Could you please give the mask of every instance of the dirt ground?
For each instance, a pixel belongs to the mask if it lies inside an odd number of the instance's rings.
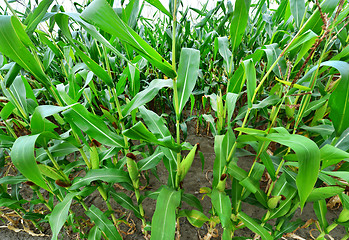
[[[194,194],[198,199],[202,199],[202,195],[199,192],[200,187],[211,187],[210,180],[212,176],[213,163],[215,158],[214,149],[214,138],[209,136],[196,135],[194,129],[188,131],[189,135],[187,139],[191,144],[200,143],[200,148],[205,158],[205,163],[204,170],[200,171],[202,167],[200,158],[197,156],[185,179],[183,186],[186,193]],[[124,235],[124,239],[142,239],[142,234],[140,229],[141,224],[139,220],[112,201],[114,209],[116,210],[118,217],[127,216],[125,217],[131,225],[129,226],[120,226],[123,231],[134,231],[132,234]],[[50,239],[50,231],[48,225],[44,227],[44,233],[47,237],[34,237],[25,232],[17,232],[7,229],[3,222],[0,221],[0,239],[3,240],[21,239],[32,240]],[[205,225],[199,230],[191,226],[189,222],[185,219],[181,217],[180,222],[180,229],[181,239],[186,240],[192,240],[199,239],[207,233],[207,229]],[[161,162],[158,168],[159,181],[154,177],[150,178],[150,187],[154,190],[167,183],[167,171]],[[305,222],[316,217],[311,204],[307,204],[301,214],[299,210],[295,214],[294,219],[300,218]],[[247,214],[255,218],[261,218],[266,211],[248,204],[244,203],[241,209]],[[93,204],[102,210],[107,209],[100,196],[96,192],[87,197],[85,201],[87,205]],[[151,221],[152,214],[154,213],[156,204],[155,200],[147,199],[142,203],[145,208],[145,213],[148,221]],[[316,228],[312,223],[308,228],[297,230],[296,234],[304,239],[312,239],[310,232],[316,237],[318,233],[316,230],[310,231]],[[329,233],[333,239],[340,239],[345,235],[345,231],[344,227],[339,226]],[[250,157],[245,157],[239,160],[239,165],[243,168],[248,170],[254,160]],[[340,210],[328,210],[327,218],[330,223],[339,216]],[[205,214],[209,216],[208,211],[211,207],[210,199],[206,196],[201,202],[203,206]],[[236,232],[235,236],[254,237],[252,232],[245,228]],[[69,236],[65,233],[63,233],[62,239],[70,239],[74,234]],[[185,203],[182,208],[189,208]],[[76,208],[77,212],[84,212]],[[22,191],[30,191],[30,189],[24,190]],[[221,239],[219,237],[211,239]]]

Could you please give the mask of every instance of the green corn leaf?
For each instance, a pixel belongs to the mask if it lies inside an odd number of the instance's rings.
[[[32,116],[30,124],[32,133],[35,134],[40,133],[46,131],[51,131],[55,128],[57,128],[57,125],[56,125],[44,118],[54,115],[71,107],[71,105],[69,106],[63,107],[48,105],[42,105],[37,107],[36,107],[34,112]]]
[[[140,37],[137,33],[124,23],[114,11],[110,5],[104,0],[95,0],[82,12],[81,17],[87,21],[92,23],[96,25],[105,31],[117,37],[122,41],[131,46],[140,54],[169,77],[176,77],[176,73],[168,62],[164,60],[162,56],[157,52]]]
[[[60,157],[65,156],[72,153],[79,150],[78,149],[78,148],[71,143],[69,142],[60,142],[48,148],[49,152],[51,153],[53,157]],[[48,159],[47,152],[42,149],[38,149],[36,152],[36,158],[38,162],[42,161],[46,159]]]
[[[96,226],[92,227],[90,231],[89,230],[88,240],[92,240],[101,239],[101,232],[99,228],[95,225]]]
[[[167,187],[163,187],[160,192],[159,196],[157,198],[157,202],[155,211],[153,216],[151,228],[151,240],[163,240],[174,239],[175,234],[176,216],[176,210],[179,205],[181,201],[181,192]]]
[[[84,132],[101,143],[110,146],[120,147],[124,147],[124,142],[123,138],[110,130],[99,117],[88,112],[86,108],[79,104],[73,106],[69,109],[64,112],[63,114],[68,122],[77,126]]]
[[[265,142],[260,142],[258,146],[258,152],[257,156],[259,154],[262,161],[270,176],[273,181],[277,180],[276,179],[275,173],[275,169],[272,161],[270,156],[266,151],[269,145],[270,144],[265,144]]]
[[[45,190],[50,191],[37,165],[34,154],[35,144],[41,134],[36,135],[28,136],[23,136],[18,138],[13,145],[11,153],[11,158],[13,163],[16,167],[26,178]]]
[[[271,69],[270,68],[278,58],[281,53],[282,52],[277,43],[273,43],[273,44],[263,46],[260,50],[264,51],[267,57],[267,69]],[[287,67],[286,68],[286,63],[284,57],[282,57],[278,62],[278,64],[273,68],[273,72],[280,78],[284,75]],[[254,62],[256,62],[255,59]]]
[[[152,111],[148,110],[144,107],[140,107],[139,109],[142,117],[144,121],[152,133],[159,139],[163,139],[169,137],[172,139],[172,137],[169,131],[164,122],[165,122],[163,118],[162,118]],[[168,182],[169,186],[171,187],[175,187],[176,169],[176,152],[165,147],[160,147],[161,152],[163,152],[165,156],[165,158],[163,158],[164,164],[169,173]]]
[[[69,211],[73,197],[74,197],[79,193],[68,193],[65,197],[62,202],[58,203],[54,208],[49,218],[49,221],[52,232],[52,240],[57,240],[58,235],[66,220],[67,220]]]
[[[181,52],[180,60],[178,68],[177,86],[178,98],[178,109],[176,109],[176,114],[180,114],[189,98],[195,86],[198,75],[199,69],[200,57],[200,53],[198,50],[186,48],[183,48]]]
[[[37,6],[33,12],[31,12],[25,20],[24,23],[25,24],[27,25],[26,29],[25,29],[27,33],[33,33],[37,26],[41,21],[47,12],[48,8],[49,8],[53,1],[54,0],[42,0],[44,1],[40,1],[39,5]]]
[[[14,109],[15,109],[15,105],[14,105],[10,102],[9,102],[1,109],[0,114],[0,118],[1,116],[2,120],[7,120],[10,115],[12,114]]]
[[[342,151],[347,151],[349,148],[349,128],[345,130],[340,136],[337,140],[334,146],[339,149],[344,150]]]
[[[231,203],[229,197],[223,192],[218,191],[217,189],[213,189],[212,193],[211,194],[211,200],[212,204],[218,215],[221,222],[223,228],[230,230],[231,230],[232,226],[232,224],[230,218],[232,212],[231,207]]]
[[[177,159],[176,156],[176,152],[165,147],[160,147],[165,156],[165,158],[163,158],[163,162],[165,166],[169,173],[168,180],[168,186],[174,188],[175,188],[175,184],[177,171],[177,167],[176,163]]]
[[[272,219],[281,217],[286,215],[289,211],[289,209],[290,209],[295,196],[296,196],[297,192],[294,188],[290,188],[292,189],[289,194],[285,195],[286,199],[281,201],[278,207],[270,211],[270,215],[268,219]]]
[[[283,224],[280,230],[281,231],[275,232],[275,236],[274,239],[278,239],[282,238],[282,237],[285,233],[289,233],[294,231],[299,227],[303,225],[304,223],[301,219],[297,219],[297,220],[293,222],[287,221]]]
[[[327,231],[327,229],[328,223],[326,218],[327,208],[325,199],[321,199],[323,200],[318,200],[313,203],[313,205],[314,211],[320,224],[322,231],[328,232]]]
[[[16,184],[21,183],[27,181],[27,180],[28,179],[23,176],[20,175],[16,176],[7,176],[0,178],[0,184]]]
[[[340,187],[332,186],[328,186],[330,187],[325,187],[317,188],[313,189],[313,190],[310,194],[307,200],[307,202],[313,202],[330,198],[334,196],[339,194],[344,191],[344,189]]]
[[[158,93],[160,89],[167,87],[171,87],[174,85],[173,84],[172,80],[157,79],[152,81],[146,89],[138,93],[134,96],[130,102],[123,106],[122,107],[122,111],[123,117],[125,117],[129,114],[135,109],[142,106],[147,103],[151,101]]]
[[[70,43],[70,45],[74,48],[76,53],[83,61],[93,73],[94,73],[104,82],[110,87],[114,87],[113,81],[106,71],[101,67],[93,60],[79,49],[74,43],[74,41],[71,35],[68,24],[69,24],[69,19],[68,15],[62,14],[56,14],[55,16],[55,20],[62,32],[66,37]]]
[[[55,169],[49,166],[43,164],[39,164],[38,167],[41,173],[46,176],[54,180],[65,180],[65,178]]]
[[[283,134],[277,133],[273,133],[266,136],[270,140],[285,145],[293,149],[296,153],[298,159],[299,165],[299,169],[296,181],[298,189],[298,193],[300,197],[301,207],[302,209],[317,180],[318,175],[320,167],[320,151],[315,143],[311,140],[303,136],[299,135]]]
[[[161,146],[167,147],[177,152],[180,150],[181,146],[177,144],[172,141],[172,137],[168,136],[162,139],[157,139],[157,137],[148,130],[142,122],[139,122],[132,127],[124,131],[123,130],[123,135],[131,139],[136,140],[142,140],[148,142],[157,144]]]
[[[230,27],[230,33],[232,45],[232,52],[234,53],[240,44],[242,40],[243,35],[246,29],[247,24],[249,15],[249,10],[251,1],[249,0],[236,0],[235,5]]]
[[[244,68],[243,64],[240,64],[238,68],[234,73],[231,78],[231,79],[228,84],[228,92],[239,94],[240,93],[242,89],[246,79],[244,73]]]
[[[201,228],[205,222],[209,221],[209,218],[203,213],[199,211],[195,210],[185,210],[185,214],[190,224],[194,226],[194,227]]]
[[[332,121],[336,131],[338,137],[340,135],[349,127],[349,103],[348,105],[349,99],[349,64],[345,62],[341,61],[328,61],[321,64],[329,66],[336,68],[341,74],[341,79],[338,85],[331,95],[329,99],[329,107],[332,109],[329,116]]]
[[[22,117],[27,118],[28,116],[28,103],[26,97],[26,91],[24,82],[23,82],[21,77],[16,77],[9,89],[6,89],[3,84],[3,82],[1,82],[3,93],[10,101],[21,113]]]
[[[318,34],[320,34],[322,30],[323,23],[318,8],[316,8],[316,9],[308,19],[304,26],[302,28],[302,32],[304,32],[310,29],[314,32]],[[331,16],[333,12],[339,4],[340,0],[323,0],[320,5],[321,9],[324,14],[328,14],[328,16]]]
[[[320,149],[320,150],[322,165],[321,164],[321,169],[325,169],[326,167],[334,165],[345,159],[349,159],[349,153],[346,152],[332,145],[328,144],[327,144]]]
[[[255,186],[255,182],[249,177],[247,177],[245,178],[239,182],[239,184],[246,188],[249,191],[255,194],[258,190],[257,186]]]
[[[116,228],[113,224],[103,213],[103,212],[93,205],[89,208],[89,210],[85,212],[88,217],[97,225],[109,240],[122,240],[122,238]]]
[[[112,168],[114,169],[93,169],[88,171],[85,177],[82,178],[74,182],[72,186],[71,186],[69,190],[73,190],[89,185],[92,181],[96,181],[98,180],[107,182],[118,183],[127,183],[132,184],[130,179],[128,173],[122,170]]]
[[[137,164],[139,171],[143,171],[154,168],[160,162],[164,155],[164,154],[160,149],[160,147],[158,147],[152,155],[137,162]]]
[[[51,83],[43,71],[41,64],[31,53],[27,48],[27,46],[34,47],[28,36],[25,32],[22,25],[16,17],[12,16],[0,16],[0,52],[10,58],[26,70],[32,73],[36,79],[40,82],[47,88],[51,85]]]
[[[256,87],[256,72],[253,60],[251,59],[243,61],[244,65],[245,72],[247,81],[247,88],[248,106],[250,108],[252,108],[252,104],[253,104],[252,100]]]
[[[126,7],[126,8],[123,9],[122,14],[122,19],[130,28],[134,29],[136,25],[138,19],[139,11],[139,0],[130,0]]]
[[[16,210],[19,209],[26,211],[21,207],[21,205],[18,200],[16,200],[5,198],[1,198],[0,201],[0,207],[5,207]]]
[[[349,183],[349,175],[347,171],[321,171],[321,172],[331,176],[334,176],[342,179]]]
[[[290,0],[290,6],[291,12],[293,16],[297,27],[299,28],[301,24],[305,11],[305,4],[304,0]]]
[[[222,135],[216,135],[215,138],[214,149],[216,157],[214,162],[213,171],[213,181],[212,186],[215,187],[218,183],[220,179],[223,172],[224,166],[226,166],[228,160],[228,156],[233,145],[235,141],[235,136],[231,128],[229,128],[227,132],[224,136]]]
[[[238,215],[238,216],[245,225],[252,231],[260,235],[263,240],[273,240],[273,238],[266,229],[261,226],[253,219],[249,216],[243,212],[239,212]]]
[[[20,70],[21,70],[21,66],[16,63],[13,63],[12,67],[10,69],[6,75],[4,79],[5,79],[5,86],[6,88],[10,87],[13,82],[17,76]]]
[[[110,193],[110,194],[116,202],[120,204],[120,205],[126,209],[131,210],[133,211],[136,217],[141,218],[141,215],[138,207],[134,205],[131,198],[124,193],[120,192],[115,192],[117,191],[113,190]]]
[[[154,135],[158,138],[164,138],[171,135],[170,131],[169,131],[164,122],[165,122],[165,120],[154,112],[145,108],[146,107],[140,107],[139,110],[142,117],[147,126]]]
[[[229,75],[232,71],[233,65],[234,67],[231,57],[232,59],[232,54],[230,50],[229,49],[229,42],[227,37],[218,37],[218,42],[219,52],[222,57],[223,57],[224,61],[224,65],[226,70]]]
[[[230,126],[231,122],[231,119],[233,115],[235,108],[236,102],[239,96],[238,94],[228,92],[226,96],[226,106],[228,114],[227,115],[227,120]]]
[[[229,165],[228,166],[228,172],[231,176],[239,181],[241,181],[248,176],[248,173],[244,170],[237,166],[237,164],[232,161],[231,161]]]
[[[199,211],[203,212],[203,208],[201,203],[196,196],[192,195],[193,194],[188,194],[184,193],[182,196],[182,201],[183,201],[190,205],[191,206],[195,207],[195,208],[199,209]]]
[[[168,16],[172,19],[172,16],[170,12],[162,5],[161,1],[157,0],[145,0],[149,3],[155,7],[163,13]]]
[[[7,148],[12,147],[12,146],[16,139],[14,137],[6,135],[0,134],[0,147],[3,148],[1,147]]]
[[[295,188],[292,187],[288,182],[286,178],[286,174],[284,172],[278,179],[275,184],[272,192],[272,196],[278,196],[282,195],[287,196],[294,192]]]
[[[61,14],[65,14],[82,26],[93,38],[101,43],[106,47],[109,49],[119,57],[129,63],[131,62],[121,53],[113,46],[98,32],[94,26],[90,24],[83,20],[80,16],[80,14],[72,13],[58,13]]]

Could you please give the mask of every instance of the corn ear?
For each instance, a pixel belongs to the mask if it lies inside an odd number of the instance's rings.
[[[139,188],[139,173],[137,165],[134,159],[136,159],[135,158],[134,154],[130,153],[129,153],[125,156],[127,156],[127,166],[130,178],[131,178],[134,188],[137,189]]]
[[[290,119],[294,118],[295,108],[291,108],[290,105],[292,105],[292,103],[289,97],[286,97],[285,101],[286,105],[285,108],[287,117]]]
[[[349,221],[349,209],[345,208],[344,207],[337,220],[337,221],[341,223]]]
[[[218,183],[216,187],[217,190],[221,192],[223,192],[225,189],[226,184],[227,174],[222,174],[222,175],[219,182]]]
[[[91,147],[90,150],[90,160],[92,168],[93,169],[99,169],[99,157],[97,149],[97,147]]]
[[[197,152],[198,144],[196,144],[191,150],[185,158],[180,164],[179,171],[178,169],[179,178],[179,182],[183,181],[184,178],[191,166],[195,156],[196,152]]]
[[[277,196],[270,198],[267,203],[268,207],[271,209],[272,209],[276,208],[278,204],[282,197],[283,196]]]

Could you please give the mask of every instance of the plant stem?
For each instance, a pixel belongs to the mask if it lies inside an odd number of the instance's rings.
[[[338,224],[336,223],[332,223],[331,225],[326,228],[328,229],[326,229],[328,233],[338,226]],[[316,240],[321,239],[323,239],[326,234],[324,230],[323,232],[321,232],[319,236],[316,238]]]
[[[118,101],[116,90],[115,88],[112,88],[112,91],[115,103],[119,117],[120,124],[122,128],[122,131],[126,130],[125,129],[124,123],[122,122],[123,116],[119,100]],[[126,154],[129,150],[129,146],[127,137],[123,135],[123,137],[125,145],[125,152]]]
[[[98,188],[99,191],[102,197],[106,203],[107,205],[108,210],[113,211],[111,212],[114,212],[110,203],[108,200],[108,197],[103,185],[101,184]],[[117,222],[117,220],[114,214],[114,213],[112,213],[111,216],[114,223],[115,227],[118,225]]]

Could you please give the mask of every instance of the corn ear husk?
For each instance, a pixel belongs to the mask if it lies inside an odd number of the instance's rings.
[[[180,167],[178,171],[179,176],[179,180],[180,182],[183,181],[183,180],[191,166],[195,156],[197,150],[198,144],[196,144],[191,150],[188,154],[183,160],[180,164]]]

